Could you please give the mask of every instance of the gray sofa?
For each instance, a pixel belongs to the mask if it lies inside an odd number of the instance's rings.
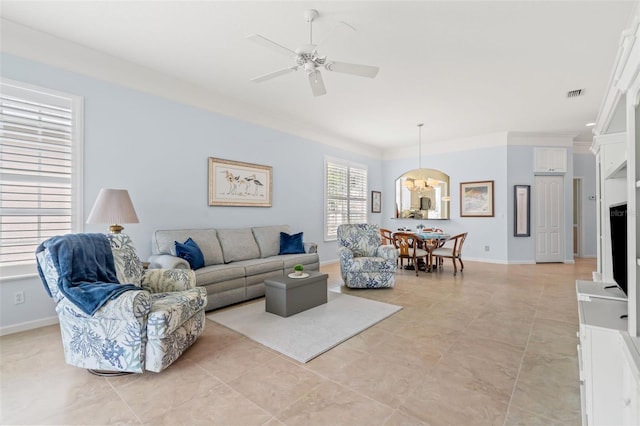
[[[265,295],[264,280],[290,272],[295,264],[302,264],[306,270],[319,271],[319,258],[317,252],[317,243],[304,243],[305,253],[280,255],[280,232],[291,233],[287,225],[229,229],[199,229],[159,230],[154,232],[152,239],[152,255],[149,259],[149,268],[190,268],[189,262],[176,256],[175,241],[182,243],[191,237],[202,250],[206,266],[195,270],[196,278],[196,285],[207,289],[208,301],[205,310],[211,310]]]

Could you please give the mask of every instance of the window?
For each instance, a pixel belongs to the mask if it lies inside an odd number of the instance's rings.
[[[335,159],[325,158],[325,240],[335,240],[337,236],[338,225],[350,223],[367,223],[367,170],[366,166]]]
[[[40,243],[49,237],[82,230],[81,190],[82,150],[82,98],[55,92],[18,82],[3,79],[0,83],[0,266],[3,278],[36,273],[34,251]]]

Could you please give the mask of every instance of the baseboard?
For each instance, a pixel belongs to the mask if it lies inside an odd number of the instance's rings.
[[[562,263],[567,264],[575,264],[575,260],[573,259],[569,259],[567,260],[566,260]]]
[[[59,323],[58,317],[56,316],[35,320],[12,325],[4,327],[0,327],[0,336],[3,336],[20,332],[34,329],[42,327]]]
[[[462,256],[463,263],[465,261],[467,261],[496,264],[508,264],[509,262],[505,260],[497,259],[476,258],[470,257]],[[445,262],[450,259],[444,259],[446,261]]]
[[[320,266],[325,266],[334,264],[338,264],[339,262],[338,258],[333,260],[325,261],[324,262],[320,262]]]
[[[535,260],[518,260],[514,261],[509,261],[508,264],[511,265],[516,265],[520,264],[527,265],[531,265],[536,264]]]

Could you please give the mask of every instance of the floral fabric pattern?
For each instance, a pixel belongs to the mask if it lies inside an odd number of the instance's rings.
[[[142,288],[151,292],[155,293],[177,291],[188,290],[196,287],[196,276],[195,271],[188,269],[149,269],[144,271],[141,284]]]
[[[111,248],[113,254],[117,277],[121,284],[129,284],[140,285],[143,272],[143,268],[142,263],[137,254],[131,238],[126,234],[106,234],[110,242]]]
[[[130,238],[124,234],[113,234],[108,236],[110,241],[118,278],[123,283],[131,283],[143,286],[142,290],[125,292],[107,303],[91,316],[87,315],[62,295],[57,286],[58,275],[48,250],[38,254],[37,259],[56,305],[59,318],[66,363],[83,368],[141,373],[145,370],[159,372],[171,365],[202,333],[205,323],[204,311],[207,301],[206,289],[195,286],[195,274],[189,270],[144,270]]]
[[[152,294],[152,303],[147,322],[147,331],[149,339],[159,339],[164,338],[171,334],[181,325],[199,311],[203,310],[206,303],[206,290],[201,287],[179,292],[163,293]]]
[[[378,226],[366,224],[357,224],[355,225],[342,225],[338,227],[338,253],[340,261],[341,273],[346,286],[352,288],[370,288],[393,287],[395,283],[395,275],[397,267],[397,250],[391,246],[381,246],[380,232]]]

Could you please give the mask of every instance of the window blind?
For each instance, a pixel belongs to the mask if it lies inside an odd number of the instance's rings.
[[[349,223],[366,223],[367,219],[367,168],[364,166],[338,160],[325,159],[325,168],[326,183],[325,192],[325,240],[335,240],[337,236],[337,229],[339,225]]]
[[[33,273],[35,262],[34,251],[45,238],[76,231],[78,221],[74,212],[74,206],[79,202],[73,198],[78,189],[75,184],[80,165],[75,164],[77,139],[78,105],[78,100],[42,90],[3,81],[0,85],[0,265],[4,277]]]

